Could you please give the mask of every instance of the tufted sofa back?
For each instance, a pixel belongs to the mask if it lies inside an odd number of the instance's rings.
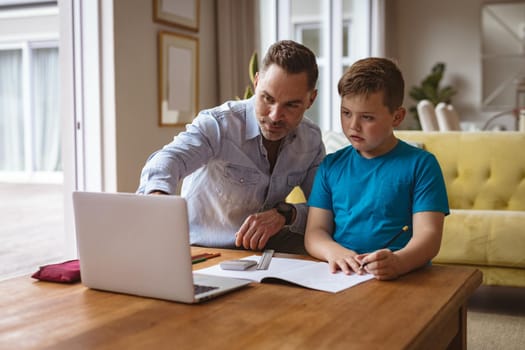
[[[405,141],[422,147],[435,155],[439,162],[445,179],[450,209],[502,210],[525,211],[525,132],[461,132],[457,131],[445,132],[401,131],[395,132],[397,137]],[[350,143],[341,132],[323,131],[323,139],[327,154],[346,146]],[[296,188],[288,198],[291,203],[304,202],[304,197],[300,191]]]
[[[433,132],[411,131],[395,131],[396,136],[404,141],[421,143],[425,149],[434,154],[440,163],[444,176],[451,209],[508,210],[525,211],[525,133],[521,132]]]

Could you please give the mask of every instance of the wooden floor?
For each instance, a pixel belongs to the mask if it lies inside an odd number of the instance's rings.
[[[38,185],[30,184],[10,184],[0,183],[0,280],[20,275],[29,274],[37,270],[40,265],[64,260],[61,253],[64,239],[63,216],[63,191],[61,185],[51,184]],[[470,300],[467,314],[468,318],[468,349],[477,350],[522,349],[525,342],[525,288],[510,288],[481,286]]]
[[[22,184],[0,183],[0,280],[36,271],[40,265],[60,261],[62,256],[64,237],[63,201],[62,184]]]

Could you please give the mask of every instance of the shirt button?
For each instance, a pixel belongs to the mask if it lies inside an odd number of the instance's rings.
[[[244,178],[241,178],[240,181],[242,183],[244,183]]]

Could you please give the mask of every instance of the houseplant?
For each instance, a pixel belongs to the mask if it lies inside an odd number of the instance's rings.
[[[252,55],[250,59],[249,64],[248,71],[251,83],[252,84],[247,86],[244,92],[243,98],[246,99],[250,98],[254,93],[252,86],[253,86],[255,75],[258,71],[258,56],[256,50]]]
[[[409,92],[410,97],[416,101],[416,105],[409,108],[410,114],[411,112],[420,125],[417,109],[417,103],[422,100],[426,99],[433,103],[435,107],[439,102],[451,103],[451,99],[457,92],[453,87],[449,85],[440,88],[440,83],[443,77],[446,66],[443,62],[438,62],[433,67],[430,74],[424,78],[420,86],[413,86]]]

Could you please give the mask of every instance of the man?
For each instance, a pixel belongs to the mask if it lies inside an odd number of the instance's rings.
[[[308,198],[317,168],[325,154],[320,129],[309,120],[302,117],[304,113],[313,103],[317,94],[316,86],[318,70],[314,54],[307,47],[292,41],[280,41],[270,47],[254,80],[255,95],[247,100],[227,102],[220,106],[200,112],[191,124],[170,143],[150,157],[142,172],[138,192],[146,194],[175,194],[179,182],[184,179],[181,194],[187,199],[190,223],[190,242],[195,245],[230,248],[237,247],[254,250],[270,248],[285,252],[304,253],[304,233],[307,211],[306,204],[291,205],[283,202],[293,187],[300,186]]]
[[[370,273],[380,280],[390,280],[427,264],[439,251],[443,229],[444,217],[449,214],[449,210],[445,184],[439,164],[433,155],[426,151],[412,146],[396,138],[393,131],[403,121],[406,111],[402,106],[404,91],[404,80],[401,72],[394,62],[383,58],[366,58],[356,62],[345,72],[338,84],[338,90],[341,97],[341,123],[343,132],[352,145],[327,156],[320,165],[308,202],[310,206],[306,231],[306,248],[311,255],[328,262],[332,271],[341,270],[345,273]]]

